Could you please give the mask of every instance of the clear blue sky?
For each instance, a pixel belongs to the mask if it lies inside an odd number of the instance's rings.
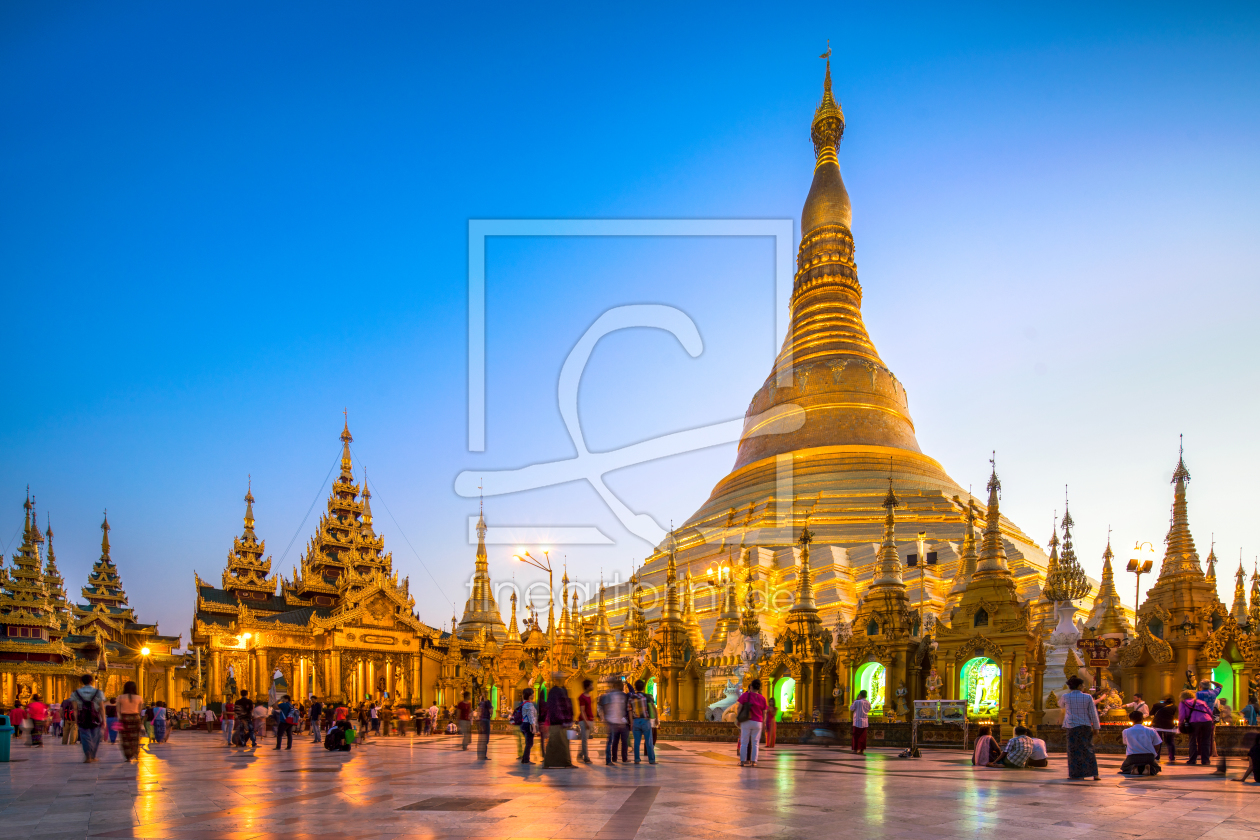
[[[593,450],[741,416],[773,357],[772,255],[768,239],[494,241],[488,255],[487,452],[466,451],[467,225],[470,218],[798,218],[812,171],[808,124],[820,93],[822,48],[831,39],[836,92],[849,121],[840,161],[851,196],[866,320],[880,352],[907,387],[922,446],[964,484],[983,484],[989,451],[997,448],[1007,512],[1041,542],[1070,483],[1082,557],[1096,575],[1109,523],[1121,558],[1137,538],[1163,546],[1178,433],[1186,433],[1193,529],[1203,555],[1214,531],[1222,557],[1256,556],[1257,277],[1260,260],[1260,31],[1254,6],[1204,10],[1172,5],[900,8],[835,4],[596,9],[297,3],[26,4],[0,6],[0,272],[7,300],[0,439],[0,543],[19,527],[26,484],[53,518],[61,567],[76,594],[98,552],[100,510],[109,507],[115,558],[139,615],[187,638],[195,570],[216,581],[240,523],[247,474],[253,475],[259,533],[286,575],[314,527],[303,518],[336,454],[343,406],[377,491],[377,523],[430,623],[446,621],[473,562],[464,519],[476,506],[452,490],[459,471],[516,466],[573,455],[556,406],[556,373],[576,338],[609,305],[666,302],[691,314],[706,343],[694,360],[663,332],[627,332],[601,342],[582,381],[581,419]],[[598,525],[617,545],[567,550],[575,577],[622,570],[647,552],[581,483],[488,501],[492,524]],[[620,470],[608,480],[629,505],[663,523],[684,521],[733,463],[733,446]],[[510,574],[509,548],[493,548],[492,573]]]

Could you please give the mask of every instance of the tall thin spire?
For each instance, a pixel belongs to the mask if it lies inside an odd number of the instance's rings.
[[[894,491],[892,479],[890,475],[888,491],[882,505],[886,509],[884,537],[881,547],[877,571],[872,587],[894,587],[905,590],[902,567],[895,540],[895,509],[901,504]]]
[[[1112,562],[1114,555],[1110,543],[1110,528],[1108,540],[1103,556],[1103,565],[1101,582],[1090,614],[1085,624],[1103,635],[1129,634],[1131,629],[1124,615],[1121,600],[1115,588]]]
[[[955,599],[961,595],[974,575],[976,570],[978,555],[975,527],[976,511],[974,500],[969,496],[967,506],[967,513],[963,544],[957,572],[950,593],[950,598]]]
[[[991,461],[991,476],[986,486],[989,493],[986,515],[986,526],[977,563],[975,578],[980,579],[995,577],[1009,577],[1010,574],[1000,529],[999,499],[1001,484],[996,472],[995,453]]]
[[[801,566],[798,577],[798,584],[793,611],[808,610],[816,610],[817,606],[815,600],[809,552],[814,535],[809,529],[809,515],[807,515],[800,537],[798,541],[802,551]]]
[[[1170,528],[1166,540],[1166,552],[1160,570],[1158,581],[1181,577],[1205,579],[1188,523],[1186,486],[1191,478],[1184,461],[1184,444],[1179,447],[1179,461],[1173,474],[1174,496]]]
[[[1217,586],[1216,569],[1217,558],[1214,552],[1214,533],[1211,542],[1210,552],[1208,556],[1205,574],[1205,578],[1215,592]]]
[[[1239,626],[1246,626],[1249,619],[1246,596],[1246,578],[1242,558],[1242,551],[1240,547],[1240,561],[1235,577],[1235,584],[1234,599],[1230,614]]]
[[[344,417],[343,431],[339,437],[343,444],[343,449],[341,459],[341,477],[345,482],[353,482],[353,472],[351,454],[349,445],[354,440],[348,428],[348,409],[343,411]]]
[[[1249,612],[1250,624],[1253,629],[1253,635],[1260,631],[1260,558],[1253,562],[1253,575],[1251,576],[1250,599],[1250,608]]]
[[[103,521],[101,527],[102,533],[101,552],[101,560],[107,563],[111,562],[110,557],[110,551],[109,532],[111,529],[107,519],[107,509],[103,515]]]

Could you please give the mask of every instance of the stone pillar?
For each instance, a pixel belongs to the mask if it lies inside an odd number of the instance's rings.
[[[330,672],[329,678],[327,684],[331,693],[330,702],[335,702],[341,698],[343,690],[341,684],[341,656],[340,651],[332,650],[328,657]]]

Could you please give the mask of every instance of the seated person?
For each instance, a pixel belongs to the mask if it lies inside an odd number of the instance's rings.
[[[1119,772],[1128,775],[1142,775],[1143,768],[1152,776],[1162,771],[1157,758],[1162,738],[1156,731],[1143,725],[1144,716],[1138,711],[1132,711],[1128,717],[1134,724],[1121,733],[1126,749],[1126,757]]]
[[[1048,767],[1048,758],[1045,741],[1038,738],[1031,738],[1033,746],[1032,754],[1025,766],[1032,768],[1043,768]]]
[[[1013,769],[1023,769],[1033,754],[1033,745],[1029,730],[1021,726],[1014,729],[1014,737],[1008,740],[1005,751],[1000,755],[999,760],[994,764]]]
[[[353,731],[345,721],[341,721],[330,728],[324,740],[325,749],[331,751],[350,751],[353,740]]]
[[[996,741],[991,734],[991,729],[987,726],[983,726],[978,729],[973,755],[973,765],[985,767],[994,766],[1001,756],[1001,752]]]

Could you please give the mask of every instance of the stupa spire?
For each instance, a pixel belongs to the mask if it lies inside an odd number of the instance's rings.
[[[244,528],[241,536],[236,538],[229,554],[222,578],[222,588],[227,591],[243,590],[263,593],[276,591],[275,580],[269,577],[271,568],[271,558],[264,559],[265,541],[258,541],[255,530],[256,522],[253,509],[255,498],[252,494],[252,477],[250,477],[245,498],[246,507],[243,519]]]
[[[1108,540],[1103,556],[1103,565],[1101,581],[1091,614],[1086,621],[1087,626],[1093,628],[1101,635],[1129,634],[1131,629],[1124,615],[1121,601],[1115,587],[1112,562],[1114,555],[1110,543],[1110,528]]]
[[[517,597],[515,592],[512,592],[510,596],[511,612],[510,619],[507,626],[506,637],[506,642],[512,642],[519,643],[521,639],[517,624]]]
[[[344,418],[343,431],[339,437],[343,444],[343,449],[341,459],[341,479],[345,482],[353,482],[353,472],[350,443],[354,440],[348,428],[348,410],[343,411]]]
[[[798,541],[802,552],[801,564],[795,601],[792,611],[809,610],[816,611],[817,607],[814,594],[812,574],[810,563],[809,548],[814,538],[814,534],[809,530],[809,515],[805,519],[805,523]]]
[[[989,493],[986,514],[986,526],[976,568],[975,578],[979,579],[995,577],[1009,577],[1010,573],[1000,530],[1000,522],[999,499],[1001,484],[996,472],[995,455],[991,460],[991,475],[986,487]]]
[[[1214,534],[1213,534],[1209,553],[1206,563],[1205,578],[1215,592],[1217,586],[1216,569],[1217,558],[1214,552]]]
[[[483,628],[487,628],[497,641],[506,638],[507,632],[494,596],[493,587],[488,568],[488,554],[485,541],[488,529],[484,516],[484,502],[479,507],[479,516],[476,528],[478,542],[475,558],[474,574],[470,583],[470,596],[466,602],[463,618],[459,626],[459,636],[465,640],[473,640]],[[564,618],[562,625],[568,620]]]
[[[1174,496],[1170,527],[1166,540],[1166,551],[1160,570],[1157,582],[1180,577],[1205,579],[1188,523],[1186,486],[1191,478],[1184,461],[1184,443],[1179,448],[1179,461],[1173,474]]]
[[[1246,596],[1246,578],[1242,558],[1242,549],[1240,549],[1240,561],[1235,577],[1235,584],[1234,599],[1230,614],[1237,624],[1241,626],[1246,626],[1249,618]]]
[[[905,590],[902,567],[895,540],[895,509],[901,504],[894,491],[892,478],[889,476],[887,493],[882,506],[886,509],[884,537],[881,547],[876,575],[871,588],[893,587]]]
[[[1250,612],[1249,610],[1250,623],[1253,629],[1253,634],[1260,630],[1260,558],[1253,562],[1253,575],[1251,576],[1250,599]]]

